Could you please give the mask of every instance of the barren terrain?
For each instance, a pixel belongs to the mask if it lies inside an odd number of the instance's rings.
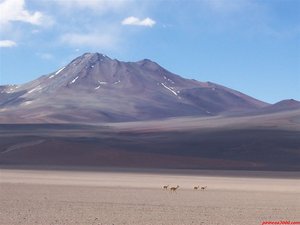
[[[37,165],[98,167],[162,168],[185,169],[220,169],[273,170],[300,171],[300,110],[295,110],[290,112],[283,112],[266,115],[235,117],[184,117],[150,121],[119,123],[85,124],[0,124],[0,165]]]
[[[18,170],[2,169],[0,176],[0,218],[1,224],[8,225],[22,224],[27,225],[69,224],[76,225],[88,224],[115,225],[148,225],[152,224],[175,225],[196,224],[215,225],[219,224],[226,225],[255,225],[260,224],[264,221],[299,221],[300,201],[300,177],[299,172],[223,172],[190,172],[150,171],[139,172],[132,170],[122,171],[64,171],[42,170]],[[168,184],[172,186],[180,185],[179,189],[174,193],[161,187]],[[193,190],[193,186],[208,186],[206,191]]]

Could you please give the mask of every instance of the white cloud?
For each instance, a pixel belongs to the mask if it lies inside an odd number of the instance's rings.
[[[61,36],[60,40],[62,43],[70,45],[75,47],[84,46],[92,47],[105,48],[114,48],[118,41],[117,35],[113,34],[109,32],[105,34],[101,33],[83,33],[85,34],[79,33],[67,33]]]
[[[128,4],[132,2],[132,0],[54,0],[51,2],[54,2],[62,7],[66,8],[75,9],[73,8],[82,9],[91,9],[96,11],[99,13],[108,11],[113,10],[118,10],[128,6]]]
[[[18,21],[35,25],[51,25],[53,22],[51,18],[46,16],[42,13],[38,11],[33,12],[29,12],[29,11],[25,9],[25,0],[5,0],[0,3],[0,24],[5,25],[11,22]]]
[[[15,47],[17,45],[16,42],[9,40],[0,40],[0,47]]]
[[[125,18],[122,22],[123,25],[130,25],[143,26],[147,26],[152,27],[156,23],[155,21],[148,17],[142,20],[136,17],[130,16],[132,17],[129,17]]]

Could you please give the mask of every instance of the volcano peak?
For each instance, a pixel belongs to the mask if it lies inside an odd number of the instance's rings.
[[[91,53],[87,52],[89,53],[85,53],[82,55],[73,60],[70,64],[74,63],[77,64],[82,63],[89,64],[99,62],[103,62],[105,60],[112,60],[112,59],[105,55],[100,53]]]
[[[0,96],[0,106],[4,107],[8,118],[18,119],[23,117],[25,112],[28,121],[34,121],[37,117],[42,121],[70,122],[72,121],[89,122],[145,120],[181,116],[208,116],[217,115],[234,111],[244,111],[256,109],[266,105],[265,103],[225,87],[212,85],[184,78],[170,72],[148,58],[137,62],[122,62],[100,53],[91,53],[87,52],[73,60],[66,66],[54,72],[23,85],[18,88],[4,87]],[[15,113],[12,117],[11,109]]]

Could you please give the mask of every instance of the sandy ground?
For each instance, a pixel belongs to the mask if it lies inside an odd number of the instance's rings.
[[[272,178],[230,177],[175,174],[164,174],[123,172],[97,172],[20,170],[0,169],[0,225],[24,224],[29,225],[37,224],[42,225],[46,224],[91,225],[180,225],[200,224],[209,225],[258,225],[265,221],[300,221],[300,178]],[[180,185],[179,189],[174,193],[162,189],[162,186],[168,184],[172,186]],[[208,186],[207,191],[193,190],[194,185]]]

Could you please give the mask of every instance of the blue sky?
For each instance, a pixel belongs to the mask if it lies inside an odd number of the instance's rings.
[[[300,100],[300,1],[294,0],[180,0],[34,0],[0,0],[0,85],[24,83],[43,75],[55,71],[76,57],[86,52],[99,52],[124,61],[135,61],[146,58],[157,62],[168,70],[185,77],[205,81],[215,82],[240,91],[257,98],[272,103],[284,99],[292,98]]]

